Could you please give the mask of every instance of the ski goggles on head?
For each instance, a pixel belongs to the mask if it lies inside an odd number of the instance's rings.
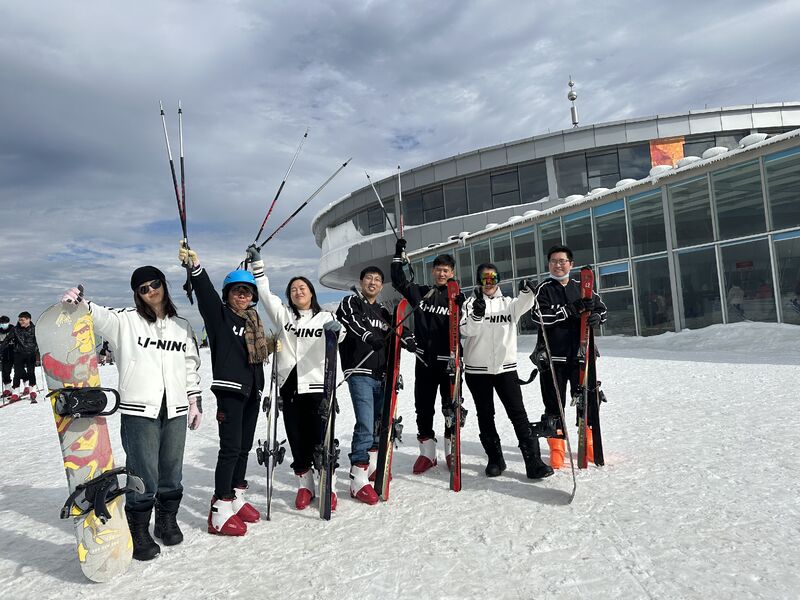
[[[498,274],[493,272],[483,272],[480,277],[480,284],[483,286],[496,285],[500,282],[500,278]]]
[[[230,291],[235,295],[246,296],[253,296],[254,294],[252,287],[245,285],[237,285],[232,287]]]
[[[144,295],[148,293],[150,289],[155,290],[161,288],[162,284],[161,280],[154,280],[149,283],[139,286],[137,290],[140,295]]]

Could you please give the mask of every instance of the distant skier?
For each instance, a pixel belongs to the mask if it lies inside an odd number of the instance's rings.
[[[348,335],[339,347],[341,366],[347,381],[356,419],[353,434],[351,452],[350,495],[367,504],[376,504],[379,498],[370,482],[376,469],[379,440],[378,435],[382,409],[387,363],[387,339],[393,318],[391,311],[378,300],[383,286],[384,275],[381,269],[375,266],[368,266],[360,272],[360,291],[343,299],[336,313],[337,319],[346,327]],[[417,349],[412,333],[404,328],[401,338],[402,345],[412,353]]]
[[[13,347],[10,343],[4,346],[3,341],[10,337],[12,328],[9,317],[5,315],[0,316],[0,349],[0,370],[2,374],[2,383],[3,387],[2,394],[2,400],[7,401],[12,395],[12,380],[11,375],[13,364]]]
[[[99,352],[100,362],[101,365],[114,365],[114,357],[113,350],[111,349],[108,341],[104,340],[102,344],[101,348]]]
[[[252,448],[265,380],[263,365],[269,354],[266,334],[255,307],[259,299],[253,276],[249,271],[237,270],[228,273],[223,282],[221,299],[215,290],[207,273],[201,265],[197,253],[180,245],[179,260],[190,267],[193,287],[210,342],[213,377],[211,388],[217,400],[217,420],[220,446],[215,471],[215,489],[207,522],[208,533],[241,537],[247,532],[247,524],[260,521],[260,513],[244,497],[249,484],[245,478],[249,453]]]
[[[133,271],[130,282],[135,308],[113,309],[88,301],[95,331],[119,351],[120,434],[129,473],[141,477],[145,485],[145,493],[127,492],[125,510],[133,542],[133,558],[143,561],[154,559],[161,550],[148,531],[152,512],[155,506],[155,536],[168,546],[182,543],[183,536],[176,519],[183,495],[182,474],[187,425],[192,430],[199,428],[202,416],[199,369],[200,361],[193,330],[188,320],[179,316],[171,299],[165,275],[154,266],[142,266]],[[61,302],[78,304],[86,301],[79,288],[70,288],[61,297]],[[53,358],[45,354],[46,365]],[[89,338],[89,348],[93,350],[93,342]]]
[[[534,304],[534,294],[528,281],[524,281],[519,294],[516,298],[504,296],[498,284],[500,280],[497,268],[492,262],[478,265],[475,293],[467,298],[462,307],[461,327],[465,380],[475,403],[481,443],[488,457],[485,473],[489,477],[499,476],[506,468],[500,438],[495,425],[494,394],[495,390],[513,425],[525,464],[527,478],[538,479],[553,475],[553,469],[542,462],[538,439],[533,436],[523,400],[517,369],[517,322]]]
[[[550,278],[541,283],[535,291],[534,320],[538,322],[539,318],[546,329],[562,403],[566,402],[566,383],[570,381],[570,389],[574,392],[578,385],[580,365],[579,357],[580,335],[580,315],[584,310],[592,311],[588,322],[593,328],[604,323],[607,317],[606,308],[596,291],[591,299],[581,299],[580,281],[570,278],[570,272],[573,266],[573,253],[567,246],[559,245],[551,247],[547,253]],[[545,374],[549,367],[545,357],[545,347],[540,328],[536,349],[537,364],[542,374],[539,379],[545,410],[540,427],[549,440],[551,466],[556,470],[563,465],[565,449],[559,411],[556,393],[550,373]],[[587,436],[587,456],[593,457],[590,429]]]
[[[35,389],[37,384],[35,370],[37,360],[38,348],[35,333],[35,326],[31,321],[30,312],[24,311],[18,315],[18,322],[0,342],[0,356],[6,357],[9,347],[12,351],[14,372],[12,385],[13,389],[9,399],[13,402],[25,397],[35,401],[37,395]],[[25,386],[23,390],[19,390],[21,384]]]
[[[410,301],[412,307],[420,306],[414,318],[414,333],[417,344],[414,393],[420,455],[413,466],[413,473],[420,474],[437,464],[435,433],[433,427],[437,389],[442,399],[442,412],[446,413],[452,404],[448,368],[450,350],[449,331],[449,308],[447,290],[447,281],[455,277],[455,262],[452,256],[447,254],[438,256],[433,260],[432,275],[433,286],[422,285],[408,281],[403,270],[403,253],[407,243],[405,239],[399,239],[396,243],[395,253],[391,266],[391,276],[393,287]],[[451,456],[450,443],[451,430],[445,425],[444,435],[445,455],[449,467]],[[430,299],[422,300],[432,287],[437,290]],[[466,411],[462,406],[461,413],[464,418]]]
[[[316,494],[313,465],[315,451],[322,447],[325,423],[321,411],[324,397],[325,329],[338,332],[339,343],[345,338],[346,331],[330,312],[323,311],[319,305],[314,287],[307,278],[299,276],[291,277],[286,289],[286,305],[270,289],[268,279],[263,270],[263,262],[257,249],[253,245],[246,250],[267,317],[279,328],[279,340],[282,350],[278,355],[278,384],[283,405],[284,424],[293,459],[292,467],[298,479],[298,488],[294,506],[299,510],[306,509]],[[332,498],[332,510],[336,508],[335,471],[330,487],[334,492]]]

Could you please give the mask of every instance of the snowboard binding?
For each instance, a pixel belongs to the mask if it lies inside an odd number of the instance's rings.
[[[126,467],[119,467],[106,472],[84,483],[78,485],[68,498],[61,510],[60,515],[62,519],[82,516],[94,511],[96,517],[104,524],[112,517],[106,505],[126,492],[133,491],[141,494],[145,492],[144,484],[140,477],[128,474]],[[120,486],[117,476],[124,473],[127,477],[125,486]]]
[[[62,388],[54,390],[48,394],[48,398],[55,399],[55,412],[61,416],[77,418],[90,418],[100,416],[107,416],[114,413],[118,409],[120,402],[120,394],[112,388],[94,387],[73,388]],[[113,406],[107,411],[109,395],[113,396],[114,402]]]

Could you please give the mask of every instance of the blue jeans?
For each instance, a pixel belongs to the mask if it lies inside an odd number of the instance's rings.
[[[353,375],[347,379],[356,419],[353,435],[351,451],[349,456],[351,464],[363,464],[369,462],[368,449],[377,448],[379,441],[377,424],[381,420],[383,400],[383,381],[364,375]]]
[[[126,511],[149,511],[153,507],[156,496],[166,499],[180,498],[183,490],[182,481],[182,470],[187,424],[186,415],[170,419],[166,419],[166,407],[163,403],[158,418],[152,419],[145,417],[122,414],[120,433],[123,447],[126,453],[126,465],[128,472],[141,478],[145,486],[145,493],[126,492]]]

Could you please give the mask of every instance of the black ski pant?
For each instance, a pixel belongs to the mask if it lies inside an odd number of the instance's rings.
[[[13,365],[13,355],[8,355],[0,359],[2,362],[0,366],[2,373],[2,384],[7,385],[12,383],[11,373]]]
[[[487,439],[494,438],[499,438],[495,423],[494,392],[496,392],[513,426],[519,442],[526,440],[531,438],[530,424],[524,404],[517,371],[513,371],[492,375],[466,373],[465,378],[466,383],[472,395],[476,410],[480,435]]]
[[[430,366],[426,366],[417,359],[415,367],[415,383],[414,387],[416,418],[419,439],[435,437],[433,422],[435,414],[435,403],[437,390],[440,394],[443,408],[451,404],[450,379],[447,368],[447,361],[431,361]],[[444,432],[445,439],[451,435],[451,429],[446,426]]]
[[[580,377],[580,362],[554,362],[553,365],[562,401],[562,409],[566,406],[567,398],[566,391],[567,381],[570,385],[570,397],[578,389]],[[546,414],[552,416],[560,417],[556,394],[551,374],[543,371],[540,375],[540,386]],[[590,392],[589,397],[590,401],[595,398],[596,379],[595,375],[590,369],[588,383]]]
[[[291,397],[283,399],[283,411],[285,428],[293,459],[291,466],[295,473],[301,474],[309,470],[313,465],[314,454],[315,448],[323,443],[326,422],[323,413],[324,394],[319,393],[295,394]]]
[[[234,495],[233,488],[247,486],[246,473],[249,453],[252,448],[260,406],[260,395],[257,386],[253,385],[249,396],[222,391],[214,390],[217,401],[217,418],[220,443],[220,448],[215,473],[215,496],[220,499],[232,499]]]
[[[27,381],[31,387],[36,387],[35,363],[36,361],[35,354],[21,354],[15,351],[14,356],[14,368],[13,387],[18,388],[20,385],[20,381]]]

